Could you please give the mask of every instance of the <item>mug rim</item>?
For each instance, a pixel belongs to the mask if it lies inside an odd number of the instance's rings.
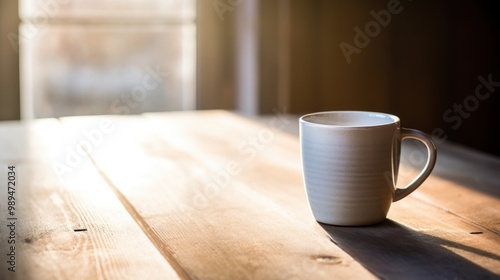
[[[345,110],[338,111],[324,111],[311,113],[301,116],[299,120],[301,124],[324,127],[349,129],[350,128],[368,128],[381,127],[395,124],[400,123],[400,119],[396,115],[381,112],[369,111]],[[306,119],[313,116],[326,115],[332,115],[334,114],[354,114],[371,115],[369,114],[376,115],[382,115],[387,118],[391,120],[383,123],[377,124],[357,124],[347,125],[327,124],[315,122]]]

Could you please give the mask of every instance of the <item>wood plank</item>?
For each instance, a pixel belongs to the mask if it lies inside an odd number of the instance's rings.
[[[375,274],[384,279],[494,279],[500,275],[500,238],[494,233],[484,230],[473,223],[451,214],[430,204],[423,202],[418,198],[411,196],[402,201],[393,205],[387,220],[382,223],[372,227],[357,227],[351,228],[323,225],[323,227],[338,245]]]
[[[15,234],[16,272],[8,271],[5,252],[11,252],[7,240],[11,232],[3,230],[7,227],[7,189],[3,186],[0,195],[0,247],[2,254],[0,265],[0,279],[180,279],[177,274],[155,247],[106,184],[86,157],[81,156],[81,162],[71,167],[72,171],[59,176],[52,167],[53,162],[64,163],[69,152],[66,148],[76,148],[77,144],[69,141],[64,135],[57,120],[49,119],[27,124],[7,123],[0,123],[0,183],[5,187],[7,180],[7,166],[15,165],[17,170],[16,199],[16,225]]]
[[[210,112],[155,114],[144,117],[126,117],[114,119],[117,129],[111,137],[117,140],[101,146],[90,154],[101,173],[131,207],[136,210],[162,243],[161,249],[170,252],[191,278],[230,279],[331,279],[333,274],[338,279],[364,278],[369,279],[375,277],[332,243],[324,232],[309,214],[304,194],[295,151],[297,143],[293,137],[276,132],[272,142],[284,146],[278,149],[274,146],[253,156],[253,152],[238,150],[238,145],[259,135],[260,126],[221,111]],[[89,126],[98,119],[84,118],[63,118],[64,129]],[[225,169],[232,163],[238,165],[239,170],[227,178],[221,175],[219,185],[212,175]],[[290,175],[290,179],[279,180]]]
[[[418,198],[459,216],[487,230],[500,235],[500,183],[498,172],[500,168],[500,159],[475,151],[450,143],[445,143],[438,146],[438,158],[435,169],[432,174],[418,190],[413,195]],[[421,166],[421,158],[425,159],[426,151],[421,151],[422,147],[409,143],[406,150],[402,155],[401,175],[399,185],[405,185],[416,176]]]
[[[500,240],[498,235],[499,207],[498,192],[500,186],[497,173],[500,167],[500,159],[450,143],[444,143],[438,147],[438,161],[431,177],[414,193],[402,201],[392,205],[387,221],[374,227],[345,228],[322,225],[336,243],[343,249],[375,274],[383,278],[452,278],[490,279],[500,275]],[[399,186],[403,186],[414,178],[422,164],[421,159],[425,159],[425,152],[421,151],[422,147],[405,141],[403,152]],[[298,136],[297,118],[290,118],[288,131]],[[259,121],[264,124],[270,120],[268,116]]]
[[[461,217],[500,235],[500,207],[500,178],[497,173],[500,168],[500,158],[459,145],[448,142],[438,144],[438,155],[436,165],[431,175],[419,189],[411,195]],[[426,157],[426,148],[411,141],[404,141],[401,157],[400,174],[398,181],[398,186],[402,187],[413,179],[422,168]],[[298,116],[282,116],[288,120],[285,130],[295,136],[299,136]],[[265,125],[273,118],[271,115],[255,119],[260,123]]]
[[[356,262],[326,239],[325,233],[315,222],[309,212],[302,184],[298,138],[280,132],[277,127],[292,125],[279,117],[271,118],[267,124],[262,125],[231,114],[216,112],[161,114],[147,114],[147,122],[138,117],[125,120],[119,133],[114,136],[118,141],[91,155],[103,174],[131,206],[135,208],[165,246],[192,278],[204,277],[213,278],[288,278],[295,277],[330,278],[332,274],[341,278],[371,277],[358,264],[362,265],[379,277],[393,279],[424,276],[447,277],[478,277],[495,278],[499,273],[500,262],[498,254],[500,241],[498,235],[423,198],[428,195],[419,190],[401,202],[395,203],[389,214],[389,220],[376,227],[344,228],[325,229],[340,247],[352,256]],[[452,191],[459,187],[440,178],[430,178],[429,183],[440,184]],[[70,127],[89,122],[89,118],[70,118],[63,121]],[[241,171],[226,177],[219,172],[229,172],[228,165],[237,165]],[[387,263],[396,263],[407,269],[389,269]],[[125,150],[127,161],[116,162],[122,158]],[[428,188],[428,181],[421,189]],[[290,268],[290,264],[302,264]],[[480,200],[485,197],[475,196]]]
[[[227,116],[221,116],[217,118],[206,118],[203,128],[192,129],[191,123],[196,123],[194,115],[182,121],[177,119],[176,135],[183,136],[180,145],[189,149],[195,154],[207,154],[210,162],[220,166],[230,159],[240,160],[244,169],[236,178],[280,206],[283,210],[306,223],[313,220],[306,208],[301,176],[298,138],[280,134],[276,130],[271,140],[261,142],[262,149],[255,148],[257,154],[255,159],[247,160],[238,153],[237,146],[244,142],[250,143],[251,139],[271,127],[272,118],[263,127],[242,118]],[[406,258],[407,266],[412,266],[416,276],[433,274],[450,277],[454,275],[458,277],[465,275],[491,277],[499,273],[500,264],[498,255],[500,240],[497,235],[491,232],[484,232],[482,227],[466,219],[454,215],[431,202],[425,202],[418,195],[393,205],[389,218],[399,222],[401,226],[389,228],[389,234],[374,228],[367,231],[375,236],[389,236],[388,240],[394,243],[389,249],[400,250],[403,243],[410,244],[416,243],[426,246],[421,253],[435,256],[431,258],[416,258],[411,254]],[[400,279],[401,275],[396,271],[391,274],[372,269],[369,262],[360,261],[359,256],[345,250],[378,276],[383,278]],[[439,178],[432,178],[434,184],[444,184],[444,188],[458,189],[452,184]],[[400,237],[401,243],[394,242],[392,237],[403,232],[409,235]],[[480,194],[474,193],[478,202],[487,199]],[[383,258],[376,250],[373,254],[377,258]],[[224,131],[214,137],[213,131]],[[159,125],[173,120],[166,118]],[[396,261],[397,255],[392,255],[391,260]],[[192,145],[201,141],[196,139],[202,139],[203,144]],[[344,228],[347,235],[352,230]],[[445,249],[433,250],[444,246]],[[405,179],[412,179],[408,175]],[[357,239],[350,239],[355,243]],[[226,139],[230,134],[230,140]],[[364,249],[365,255],[368,249]]]
[[[393,207],[392,212],[406,208],[407,213],[413,213],[403,218],[399,215],[389,215],[393,219],[388,219],[377,225],[370,227],[357,227],[351,228],[323,225],[324,228],[338,245],[375,274],[384,279],[497,279],[500,274],[499,237],[490,232],[483,232],[472,224],[465,223],[458,218],[424,203],[416,210],[414,206],[419,204],[419,200],[409,199],[404,207]],[[418,212],[423,211],[422,220],[417,220]],[[402,220],[401,224],[395,220]]]

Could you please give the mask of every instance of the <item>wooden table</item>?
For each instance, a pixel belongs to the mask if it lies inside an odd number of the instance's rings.
[[[258,122],[224,111],[143,114],[138,116],[95,116],[37,120],[29,123],[0,122],[0,246],[1,250],[0,279],[338,279],[500,279],[500,159],[447,143],[438,146],[438,161],[433,175],[412,195],[392,205],[387,221],[371,227],[338,227],[317,224],[310,213],[303,188],[298,136],[283,130],[297,131],[297,120],[278,114]],[[409,144],[404,152],[400,183],[408,182],[417,171],[411,166],[424,156],[417,147]],[[8,209],[9,196],[15,200],[15,209]],[[15,189],[8,189],[9,182],[15,182]]]

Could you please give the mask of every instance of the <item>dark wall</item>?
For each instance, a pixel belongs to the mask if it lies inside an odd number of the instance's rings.
[[[500,127],[498,114],[500,113],[500,43],[500,6],[498,1],[464,1],[461,5],[452,3],[450,10],[452,26],[449,43],[451,56],[449,84],[451,89],[447,92],[447,103],[444,109],[455,112],[454,103],[465,106],[463,114],[451,113],[442,119],[442,124],[451,141],[458,142],[499,155],[500,155],[500,138],[496,132]],[[488,89],[480,79],[490,80],[496,83]],[[476,94],[476,88],[480,87]]]
[[[393,113],[401,117],[403,126],[420,129],[436,135],[443,141],[456,142],[500,156],[500,139],[493,130],[500,129],[495,113],[500,111],[500,48],[499,3],[491,1],[399,1],[399,5],[392,1],[331,1],[325,0],[309,1],[291,0],[291,83],[290,111],[297,114],[326,110],[371,110]],[[372,28],[369,43],[355,45],[356,26],[363,30],[375,19],[371,11],[378,14],[382,10],[388,10],[388,2],[396,5],[390,21],[383,27],[379,22],[379,29]],[[350,63],[339,45],[345,42],[359,51],[349,55]],[[482,86],[485,80],[492,80],[494,85]]]
[[[0,121],[5,120],[16,120],[20,118],[19,76],[19,57],[17,44],[12,44],[12,42],[8,39],[15,34],[18,34],[18,26],[19,22],[18,15],[18,1],[0,1]]]

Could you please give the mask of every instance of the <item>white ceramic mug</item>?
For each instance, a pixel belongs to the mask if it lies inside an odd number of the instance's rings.
[[[422,131],[400,128],[400,119],[396,116],[384,113],[355,111],[333,111],[308,114],[300,118],[300,135],[301,151],[304,180],[308,201],[314,216],[318,222],[335,225],[352,226],[375,224],[384,220],[392,202],[402,199],[419,187],[430,174],[436,161],[436,147],[432,140]],[[419,140],[427,147],[428,155],[427,163],[420,174],[405,188],[396,188],[396,184],[399,165],[401,141],[406,138],[411,138]]]

